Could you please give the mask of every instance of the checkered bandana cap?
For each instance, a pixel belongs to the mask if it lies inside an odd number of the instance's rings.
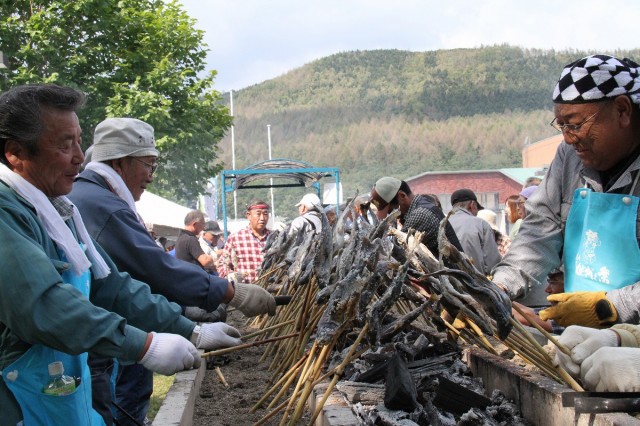
[[[578,60],[566,66],[563,70],[553,92],[553,103],[582,103],[595,102],[628,94],[634,103],[640,104],[640,65],[627,58],[621,60],[607,55],[592,55]]]

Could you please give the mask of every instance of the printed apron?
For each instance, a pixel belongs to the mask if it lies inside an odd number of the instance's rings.
[[[25,426],[40,425],[52,426],[57,425],[92,426],[104,425],[103,419],[92,407],[91,382],[91,376],[87,361],[87,352],[79,355],[70,355],[39,344],[35,344],[17,360],[5,368],[2,372],[2,377],[21,407]],[[65,396],[49,395],[43,393],[43,388],[49,380],[48,365],[55,361],[63,361],[65,375],[81,378],[80,384],[73,393]],[[90,270],[76,276],[68,267],[61,273],[63,282],[70,284],[88,298],[90,286]],[[54,261],[59,269],[63,262]],[[59,251],[62,259],[66,259],[63,253]]]
[[[590,188],[579,188],[574,193],[573,203],[566,223],[564,244],[565,282],[565,292],[588,291],[608,291],[624,287],[640,280],[640,249],[638,245],[636,233],[636,220],[640,198],[631,195],[593,192]]]

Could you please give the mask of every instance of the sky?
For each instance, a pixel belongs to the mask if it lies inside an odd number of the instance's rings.
[[[640,48],[637,27],[640,14],[640,1],[636,0],[523,0],[231,0],[180,0],[189,15],[197,20],[195,27],[205,31],[204,42],[208,45],[207,70],[218,70],[215,88],[222,92],[241,89],[279,76],[313,61],[336,53],[358,50],[391,49],[418,51],[476,47],[505,43],[519,47],[557,50],[574,49],[611,53],[616,49]]]

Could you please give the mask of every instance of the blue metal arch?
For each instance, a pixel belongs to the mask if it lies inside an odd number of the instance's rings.
[[[317,168],[303,161],[279,158],[264,161],[254,164],[245,169],[223,170],[220,174],[222,193],[222,207],[225,239],[228,235],[226,194],[236,190],[254,188],[291,187],[306,187],[315,189],[319,198],[321,194],[320,179],[334,176],[337,188],[340,188],[339,168]],[[251,184],[255,181],[273,178],[282,179],[293,181],[293,183],[263,184]],[[336,206],[339,206],[340,200],[339,190],[336,190]]]

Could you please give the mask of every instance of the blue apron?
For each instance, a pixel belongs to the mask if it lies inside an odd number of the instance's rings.
[[[579,188],[574,193],[573,203],[566,223],[564,244],[565,282],[565,292],[588,291],[608,291],[624,287],[640,280],[640,249],[637,242],[636,227],[637,212],[640,199],[632,195],[594,192],[588,188]],[[638,183],[636,178],[633,187]]]
[[[40,344],[35,344],[17,360],[6,367],[2,372],[2,377],[21,407],[25,426],[40,425],[55,425],[96,426],[105,424],[102,418],[92,407],[91,382],[91,376],[87,361],[87,353],[76,355],[71,355]],[[63,361],[65,375],[81,378],[81,382],[74,392],[65,396],[43,394],[43,389],[49,379],[47,366],[53,361]],[[64,282],[72,286],[88,297],[90,286],[90,270],[76,276],[68,267],[61,275]],[[62,252],[61,259],[67,259]]]

